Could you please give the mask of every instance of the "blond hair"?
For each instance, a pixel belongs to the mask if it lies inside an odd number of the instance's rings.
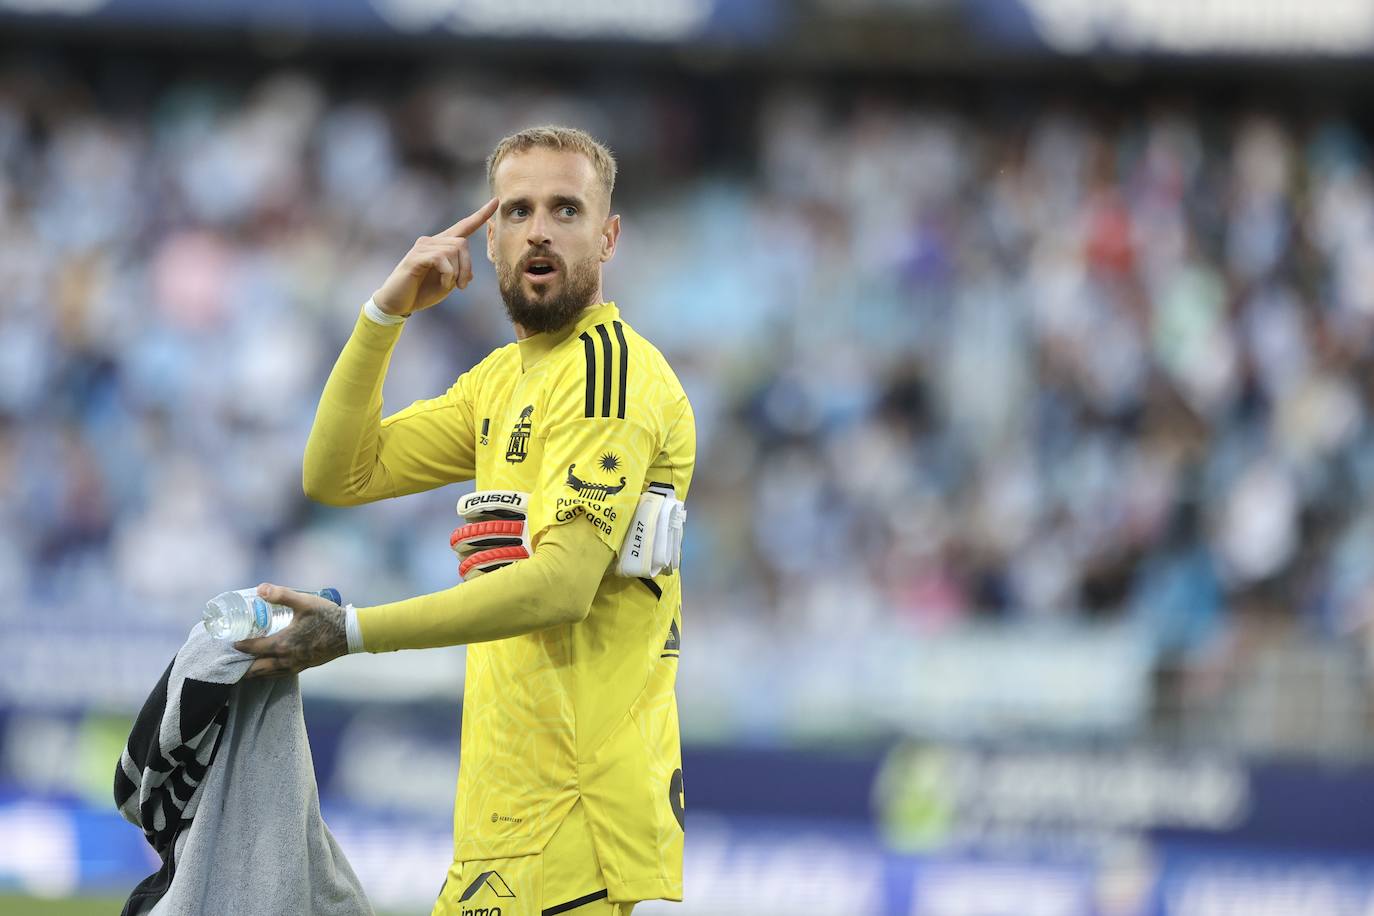
[[[497,167],[506,156],[536,148],[543,148],[557,151],[582,153],[590,160],[605,191],[608,203],[614,187],[616,172],[616,162],[609,148],[581,129],[552,125],[524,129],[501,140],[487,159],[487,178],[494,191],[494,178]]]

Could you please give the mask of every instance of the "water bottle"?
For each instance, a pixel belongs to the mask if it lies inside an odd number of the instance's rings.
[[[203,617],[205,629],[213,638],[234,641],[272,635],[286,627],[292,619],[293,611],[290,607],[266,601],[257,594],[256,587],[224,592],[207,602]],[[327,588],[314,592],[296,589],[303,593],[321,596],[336,604],[342,605],[341,595],[335,588]]]

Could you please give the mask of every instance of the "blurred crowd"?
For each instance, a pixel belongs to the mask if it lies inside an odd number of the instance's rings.
[[[1374,192],[1367,139],[1349,120],[1145,105],[1110,113],[1046,102],[998,119],[876,90],[837,95],[812,85],[766,87],[718,120],[710,97],[646,84],[567,88],[501,85],[453,72],[356,92],[307,71],[119,85],[62,72],[0,72],[0,585],[5,626],[110,631],[159,625],[181,633],[212,593],[267,580],[308,587],[336,584],[356,604],[396,599],[457,581],[447,539],[458,489],[345,511],[311,505],[300,492],[300,456],[324,379],[362,304],[417,236],[442,228],[486,198],[483,158],[500,137],[529,123],[572,122],[604,137],[620,158],[623,242],[607,273],[606,293],[675,366],[694,403],[700,443],[685,556],[686,629],[714,626],[714,638],[758,647],[770,632],[818,642],[865,632],[935,634],[966,624],[1129,622],[1159,665],[1205,669],[1253,625],[1328,641],[1361,626],[1374,598],[1374,424]],[[415,319],[390,366],[386,411],[437,393],[510,334],[489,267],[480,262],[474,287]]]

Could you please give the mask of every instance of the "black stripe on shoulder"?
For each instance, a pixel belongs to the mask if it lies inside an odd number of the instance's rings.
[[[600,415],[605,418],[610,418],[610,410],[612,387],[611,344],[609,334],[605,325],[601,324],[595,328],[602,342],[602,353],[604,358],[602,398],[601,411]]]
[[[541,916],[557,916],[582,906],[608,897],[608,890],[604,889],[551,907],[542,909]]]
[[[650,578],[640,577],[639,581],[645,585],[654,595],[658,599],[662,599],[662,588]]]
[[[613,325],[620,349],[619,356],[619,391],[617,415],[618,419],[624,419],[626,411],[626,395],[628,364],[628,346],[622,328],[622,323],[614,320]]]
[[[578,336],[584,342],[584,353],[586,362],[585,417],[595,417],[595,390],[596,362],[595,348],[591,337],[584,331]]]

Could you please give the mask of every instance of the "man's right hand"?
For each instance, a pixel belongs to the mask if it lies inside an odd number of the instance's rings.
[[[455,287],[463,289],[472,280],[472,267],[467,238],[485,223],[496,210],[499,200],[493,197],[482,208],[457,222],[437,235],[420,237],[383,284],[373,295],[373,300],[382,311],[392,315],[405,316],[432,306],[443,300]]]

